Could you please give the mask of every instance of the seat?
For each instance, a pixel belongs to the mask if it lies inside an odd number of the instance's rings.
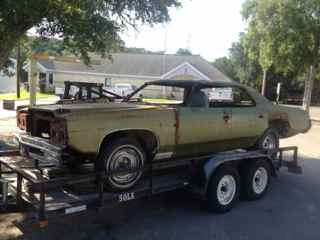
[[[197,91],[192,92],[190,96],[189,97],[188,101],[187,106],[192,107],[201,107],[208,108],[209,106],[209,100],[206,94],[200,90],[195,90]]]

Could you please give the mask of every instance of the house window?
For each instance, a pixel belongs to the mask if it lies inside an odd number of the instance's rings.
[[[105,86],[108,87],[106,86],[110,87],[111,85],[111,78],[105,78]]]
[[[49,84],[51,84],[52,86],[53,82],[53,73],[49,73]]]

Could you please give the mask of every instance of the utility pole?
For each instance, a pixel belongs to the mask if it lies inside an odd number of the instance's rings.
[[[29,81],[29,96],[30,106],[34,106],[36,103],[36,97],[37,79],[36,61],[35,55],[31,54],[29,64],[29,77],[28,75]]]
[[[312,95],[312,93],[314,82],[316,71],[315,67],[313,64],[310,68],[306,77],[305,83],[305,87],[303,101],[303,109],[307,112],[309,113],[311,101]]]
[[[21,52],[20,43],[19,41],[17,46],[16,53],[16,94],[17,98],[20,98],[20,90],[21,74]]]
[[[261,95],[265,96],[266,92],[267,77],[267,70],[263,70],[263,77],[262,82]]]

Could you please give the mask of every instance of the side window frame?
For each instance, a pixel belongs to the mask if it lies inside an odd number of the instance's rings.
[[[209,108],[217,108],[221,107],[226,108],[237,108],[252,107],[256,107],[257,104],[255,100],[251,95],[244,87],[238,86],[227,86],[223,87],[219,87],[222,88],[232,88],[232,92],[233,91],[236,89],[242,93],[246,94],[248,97],[252,102],[252,104],[250,105],[236,105],[234,102],[223,105],[225,104],[223,104],[216,106],[215,105],[211,106],[210,103],[210,99],[209,102]]]

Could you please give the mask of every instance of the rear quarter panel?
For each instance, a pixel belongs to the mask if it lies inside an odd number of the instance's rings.
[[[159,151],[172,151],[175,141],[175,114],[173,108],[154,108],[152,109],[135,109],[123,111],[101,112],[88,114],[78,113],[74,114],[68,118],[68,138],[69,146],[78,151],[84,153],[97,153],[104,138],[111,133],[122,130],[139,129],[148,130],[152,132],[156,135],[159,145]]]

